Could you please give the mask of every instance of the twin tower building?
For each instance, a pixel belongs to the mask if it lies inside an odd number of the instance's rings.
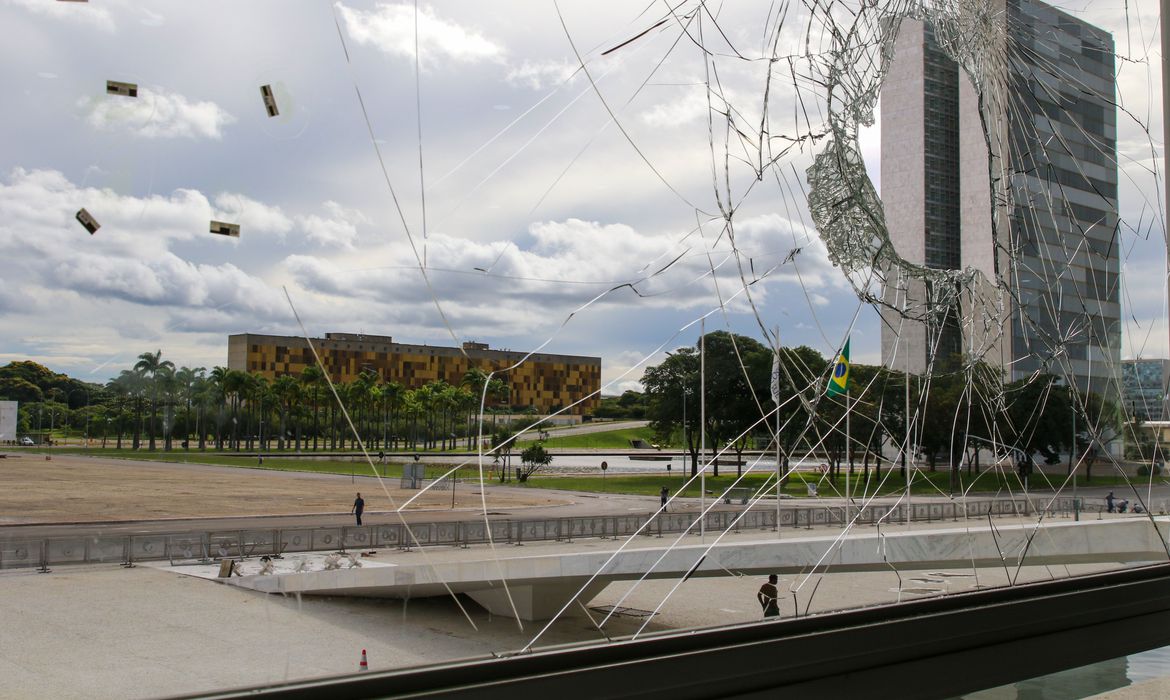
[[[997,50],[979,80],[982,96],[967,73],[949,57],[929,22],[903,20],[881,91],[881,194],[891,242],[908,262],[939,270],[979,269],[988,284],[964,292],[954,309],[927,309],[935,295],[919,281],[888,274],[883,292],[882,357],[885,365],[918,374],[961,357],[977,357],[1001,369],[1006,382],[1045,372],[1069,378],[1082,390],[1116,397],[1119,388],[1121,335],[1119,289],[1117,140],[1113,40],[1111,34],[1036,0],[992,0],[999,26]]]

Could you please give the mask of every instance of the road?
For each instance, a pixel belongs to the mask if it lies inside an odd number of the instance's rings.
[[[560,428],[551,428],[547,430],[551,438],[562,437],[612,431],[641,428],[648,425],[649,421],[642,420],[638,421],[600,422],[593,422]]]
[[[325,512],[293,515],[259,515],[201,518],[185,518],[78,523],[13,525],[0,526],[0,539],[30,539],[56,536],[149,534],[192,531],[220,531],[250,529],[293,529],[348,526],[354,523],[348,512]],[[518,507],[490,510],[487,517],[492,520],[606,516],[653,512],[658,506],[658,497],[574,492],[524,488],[525,495],[546,495],[570,502],[559,505]],[[472,508],[431,509],[397,513],[381,510],[367,511],[362,524],[479,521],[484,517],[481,510]],[[1080,489],[1078,495],[1085,499],[1085,518],[1095,517],[1109,488]],[[840,506],[843,500],[838,498],[786,499],[785,506]],[[671,509],[691,511],[700,508],[699,498],[677,499]],[[1162,501],[1170,501],[1170,488],[1163,487],[1155,490],[1153,504],[1156,513]],[[914,502],[950,500],[945,496],[916,496]],[[742,506],[718,504],[714,510],[739,510]],[[894,503],[897,497],[874,499],[873,503]],[[511,486],[486,486],[488,491],[512,489]],[[756,507],[771,508],[771,504]]]
[[[193,463],[165,463],[79,456],[56,455],[51,462],[16,459],[0,472],[0,515],[23,515],[39,507],[44,516],[0,524],[0,539],[33,538],[84,533],[116,535],[211,530],[335,527],[354,523],[347,511],[354,487],[349,475],[253,470]],[[658,497],[576,492],[505,485],[494,482],[457,485],[457,506],[451,509],[449,492],[431,492],[419,508],[399,515],[390,510],[390,501],[381,495],[381,484],[371,477],[356,477],[356,487],[367,494],[366,524],[413,522],[469,521],[482,519],[482,503],[486,500],[490,519],[527,519],[600,516],[653,512],[658,507]],[[1139,501],[1131,488],[1080,485],[1077,495],[1084,499],[1087,518],[1104,506],[1104,497],[1110,490],[1133,503]],[[1155,513],[1168,510],[1170,486],[1156,484],[1148,499],[1145,487],[1139,491]],[[840,505],[841,499],[792,499],[792,505]],[[678,499],[671,507],[693,511],[700,507],[699,499]],[[915,502],[949,499],[944,493],[934,496],[914,495]],[[391,488],[397,503],[415,493]],[[14,475],[22,462],[29,476],[19,481]],[[44,493],[40,499],[25,497],[38,488]],[[677,485],[679,477],[664,477],[664,482]],[[892,504],[897,496],[874,501]],[[1033,492],[1037,498],[1052,491]],[[83,509],[87,502],[99,507]]]

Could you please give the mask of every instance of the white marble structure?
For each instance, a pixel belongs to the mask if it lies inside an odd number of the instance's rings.
[[[825,536],[745,541],[742,534],[718,544],[693,544],[644,546],[645,541],[635,541],[619,551],[617,543],[604,550],[574,551],[532,555],[520,554],[516,548],[498,547],[494,556],[488,550],[448,550],[430,563],[392,564],[392,554],[380,559],[380,566],[270,575],[253,575],[227,580],[231,584],[268,593],[405,598],[464,593],[496,615],[514,615],[501,581],[505,581],[519,617],[529,620],[549,619],[575,596],[585,605],[611,582],[647,578],[678,578],[693,570],[692,576],[795,574],[818,570],[836,572],[942,569],[1166,560],[1170,518],[1156,517],[1157,531],[1148,516],[1123,519],[999,526],[995,529],[952,528],[892,533],[873,532],[845,537]]]

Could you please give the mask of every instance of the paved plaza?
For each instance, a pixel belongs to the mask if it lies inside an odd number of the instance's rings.
[[[0,639],[0,698],[54,697],[69,698],[153,697],[356,672],[362,648],[367,650],[371,670],[401,668],[520,649],[530,643],[545,624],[490,614],[467,597],[412,598],[407,600],[264,594],[217,582],[210,568],[142,565],[129,569],[107,564],[95,566],[57,566],[45,574],[26,569],[0,572],[0,607],[6,625]],[[43,523],[64,518],[110,520],[112,527],[145,528],[134,516],[162,518],[160,526],[217,522],[200,518],[210,510],[221,519],[277,510],[289,518],[348,522],[349,478],[326,475],[262,472],[188,464],[178,465],[54,456],[53,461],[5,460],[3,471],[5,529],[25,530],[34,526],[10,524],[25,508]],[[537,646],[605,639],[614,636],[754,621],[761,618],[755,595],[764,578],[728,572],[722,577],[613,582],[599,592],[586,609],[576,608],[541,635]],[[782,575],[780,608],[784,618],[1001,585],[1017,572],[1011,567],[959,568],[908,573],[892,571]],[[498,488],[490,493],[490,506],[520,517],[527,513],[551,517],[599,512],[646,512],[655,499]],[[622,541],[584,538],[568,542],[527,542],[524,546],[498,545],[498,556],[599,552],[612,549]],[[1022,568],[1018,581],[1042,580],[1117,567],[1116,563]],[[371,569],[420,561],[422,553],[381,548],[362,562]],[[486,544],[468,548],[438,547],[429,551],[436,560],[494,557]],[[478,511],[479,503],[428,506],[417,515],[430,520],[442,513],[465,519]],[[782,531],[782,539],[823,538],[839,531],[830,525]],[[1157,697],[1155,681],[1110,698]],[[632,546],[658,547],[671,540],[640,536]],[[254,557],[242,562],[243,573],[257,573],[260,561]],[[743,540],[775,535],[757,531],[726,536]],[[997,527],[1035,521],[1005,517],[994,520]],[[958,527],[986,528],[986,519],[958,523]],[[939,523],[913,523],[910,531],[938,528]],[[38,479],[44,487],[35,494],[22,492]],[[595,626],[616,607],[602,634]],[[858,535],[872,535],[876,527],[858,526]],[[887,532],[906,531],[905,524],[882,527]],[[296,566],[291,556],[281,566]]]

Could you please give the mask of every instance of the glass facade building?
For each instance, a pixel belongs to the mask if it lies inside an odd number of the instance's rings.
[[[1155,359],[1151,360],[1142,359],[1122,361],[1122,392],[1125,412],[1130,416],[1145,421],[1157,421],[1170,419],[1165,413],[1164,398],[1168,373],[1170,369],[1170,360]]]
[[[906,260],[936,269],[976,268],[1008,290],[1001,309],[963,310],[968,314],[994,314],[993,341],[960,337],[960,324],[943,323],[933,336],[920,322],[883,323],[883,363],[916,372],[924,371],[933,347],[939,359],[975,347],[985,348],[982,358],[1002,366],[1008,382],[1044,372],[1070,376],[1082,390],[1117,396],[1120,353],[1119,255],[1115,244],[1117,223],[1116,108],[1109,103],[1115,91],[1112,35],[1036,0],[999,0],[1003,52],[984,81],[984,113],[968,75],[942,51],[931,27],[918,21],[903,20],[882,94],[882,196],[892,241]],[[921,307],[928,295],[910,286],[908,307]],[[896,349],[911,356],[894,359]]]

